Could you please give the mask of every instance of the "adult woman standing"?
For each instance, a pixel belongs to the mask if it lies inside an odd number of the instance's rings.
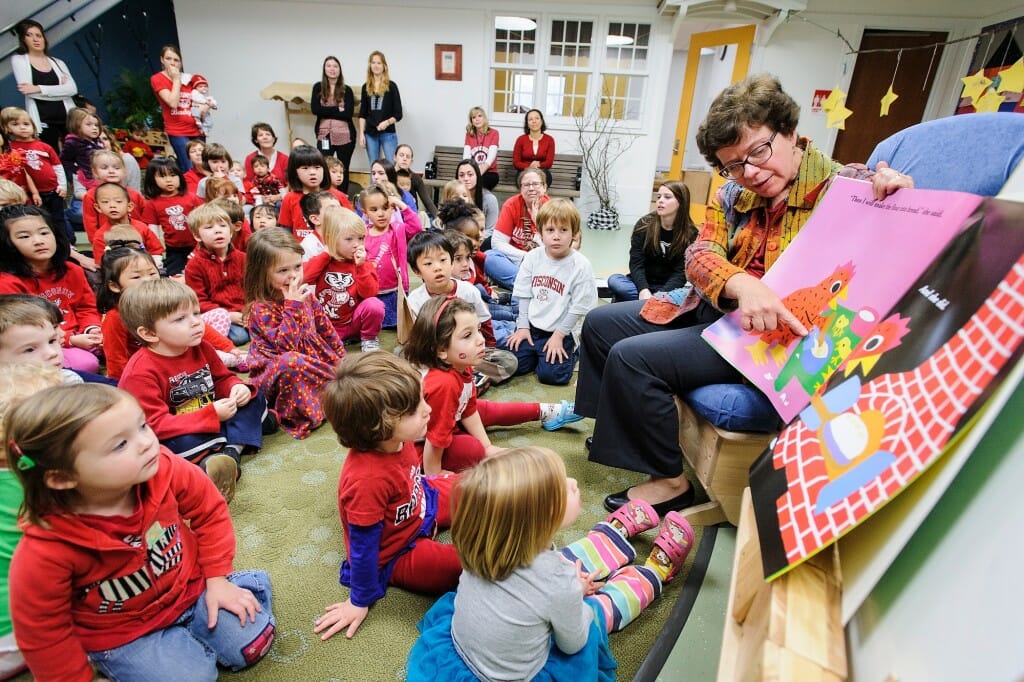
[[[712,200],[708,217],[696,241],[687,250],[686,276],[694,288],[675,321],[665,326],[651,324],[639,316],[644,302],[619,303],[595,309],[585,319],[575,413],[597,418],[590,450],[591,461],[650,475],[642,484],[605,497],[605,507],[617,508],[630,499],[646,499],[660,515],[693,504],[694,492],[684,473],[678,443],[678,416],[672,395],[707,385],[742,382],[742,376],[701,338],[700,333],[726,310],[739,309],[744,330],[772,330],[784,324],[801,336],[808,331],[761,279],[805,224],[837,173],[872,179],[876,200],[912,183],[911,179],[883,165],[873,175],[862,166],[844,168],[796,134],[800,106],[782,90],[775,76],[761,74],[732,85],[715,99],[696,137],[701,153],[729,181]],[[643,396],[644,400],[626,399],[622,396]]]
[[[544,172],[546,185],[551,185],[551,174],[550,169],[554,162],[555,148],[555,143],[553,138],[545,133],[546,125],[542,112],[537,109],[530,109],[524,117],[524,134],[518,137],[513,147],[513,164],[517,171],[522,171],[528,168],[540,168]]]
[[[342,68],[339,60],[333,56],[328,56],[323,63],[321,81],[313,85],[311,97],[311,109],[316,118],[314,129],[319,147],[324,155],[334,154],[343,166],[343,181],[341,187],[347,191],[350,173],[350,163],[356,140],[355,129],[352,118],[354,111],[354,96],[350,87],[345,84]],[[393,159],[394,151],[388,158]]]
[[[490,238],[499,214],[499,209],[497,199],[489,190],[485,189],[480,181],[480,172],[476,162],[470,159],[463,159],[456,168],[456,179],[462,183],[472,198],[472,203],[484,212],[485,220],[485,228],[482,235],[484,242],[482,250],[490,250]]]
[[[189,141],[195,139],[205,140],[193,116],[192,107],[191,86],[182,80],[182,60],[178,47],[166,45],[161,48],[160,58],[163,69],[152,76],[150,80],[152,90],[156,95],[161,107],[165,132],[174,151],[179,167],[184,173],[192,168],[192,163],[187,153],[186,146]]]
[[[481,175],[481,183],[485,189],[491,190],[499,183],[499,175],[497,167],[497,158],[499,142],[499,131],[491,128],[485,112],[481,107],[472,107],[469,112],[464,145],[464,158],[469,158],[476,162]]]
[[[268,159],[271,174],[275,176],[283,186],[287,186],[287,176],[288,154],[276,151],[276,143],[278,139],[274,130],[270,124],[263,122],[258,122],[251,125],[251,141],[257,150],[247,155],[244,162],[245,179],[251,182],[255,182],[255,176],[252,165],[257,155],[261,155]]]
[[[635,226],[631,241],[628,275],[614,274],[608,278],[608,287],[612,294],[613,302],[645,300],[658,291],[670,291],[683,286],[686,281],[684,266],[685,250],[696,237],[697,229],[690,216],[690,199],[688,187],[681,181],[668,181],[658,188],[655,210],[639,219]]]
[[[390,78],[386,59],[381,51],[373,51],[369,56],[366,79],[361,90],[359,129],[359,145],[367,150],[369,164],[378,159],[382,150],[385,158],[393,161],[398,142],[395,124],[402,119],[402,104],[398,87]]]
[[[35,124],[41,140],[59,151],[64,137],[67,133],[66,122],[67,112],[74,108],[73,96],[77,94],[77,86],[68,68],[63,61],[50,56],[43,27],[35,20],[23,20],[16,27],[19,43],[16,53],[11,59],[12,69],[18,90],[25,96],[25,109]]]

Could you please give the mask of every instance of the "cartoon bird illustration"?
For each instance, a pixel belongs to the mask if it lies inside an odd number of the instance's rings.
[[[900,345],[902,337],[911,331],[909,327],[910,318],[904,318],[895,312],[872,329],[846,358],[844,377],[849,377],[856,367],[860,367],[864,376],[868,376],[882,354]]]
[[[796,290],[783,298],[782,302],[803,324],[809,330],[816,328],[820,330],[825,328],[829,313],[839,298],[846,298],[848,285],[855,273],[855,267],[852,261],[836,267],[834,271],[815,285]],[[774,330],[762,332],[756,342],[746,348],[755,364],[764,365],[770,352],[777,366],[783,364],[788,346],[797,336],[788,326],[782,325]]]

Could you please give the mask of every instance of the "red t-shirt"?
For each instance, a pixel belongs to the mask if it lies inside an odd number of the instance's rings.
[[[71,261],[66,263],[67,271],[63,277],[58,279],[52,271],[39,276],[23,278],[10,273],[0,273],[0,294],[23,293],[38,295],[54,303],[61,311],[63,318],[61,326],[65,333],[64,346],[69,347],[70,337],[82,333],[90,327],[100,327],[101,319],[96,307],[96,298],[82,268]]]
[[[159,96],[161,90],[171,91],[173,87],[172,81],[161,71],[152,75],[150,80],[152,89],[160,105],[164,122],[164,132],[170,136],[198,137],[202,135],[192,115],[192,88],[182,82],[177,108],[173,109]]]
[[[300,202],[305,193],[300,191],[291,191],[285,194],[279,210],[278,225],[290,229],[299,241],[315,230],[308,226],[302,212]],[[342,207],[354,210],[347,196],[333,188],[327,190],[337,198]]]
[[[90,242],[94,241],[97,229],[102,228],[109,228],[111,224],[107,217],[96,210],[95,197],[97,186],[88,190],[82,201],[82,208],[83,226]],[[132,220],[144,221],[143,215],[147,201],[139,192],[131,188],[126,188],[131,202],[133,206],[129,216]]]
[[[399,453],[366,452],[352,448],[346,456],[338,486],[338,504],[347,551],[350,546],[348,531],[350,524],[356,526],[371,526],[383,522],[378,567],[383,567],[416,538],[426,513],[426,503],[420,471],[420,456],[412,443],[405,443]]]
[[[25,172],[31,177],[39,194],[54,191],[58,188],[58,179],[54,169],[62,165],[58,154],[51,146],[39,140],[23,141],[10,140],[11,149],[23,155]]]
[[[452,368],[446,369],[430,368],[423,379],[424,400],[430,405],[431,409],[426,438],[431,444],[438,448],[446,448],[451,444],[456,425],[462,418],[476,413],[476,390],[473,382],[472,371],[468,368],[461,373]]]
[[[150,225],[159,225],[162,231],[165,245],[169,247],[190,247],[195,246],[196,242],[189,229],[187,221],[187,217],[193,209],[204,204],[203,200],[193,193],[187,192],[183,195],[159,196],[149,199],[143,211],[142,221]]]

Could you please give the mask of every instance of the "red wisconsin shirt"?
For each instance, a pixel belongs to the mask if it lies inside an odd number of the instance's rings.
[[[21,278],[10,273],[0,273],[0,294],[13,293],[26,293],[40,296],[54,303],[61,311],[63,318],[61,328],[65,333],[64,346],[68,348],[70,337],[81,333],[91,326],[101,327],[101,319],[96,307],[96,298],[82,268],[75,263],[68,261],[65,276],[59,279],[52,271],[35,277]]]
[[[305,282],[316,286],[315,296],[337,329],[350,323],[356,306],[364,300],[377,295],[379,288],[377,270],[373,263],[365,261],[357,267],[353,262],[333,259],[328,252],[324,252],[306,262],[303,267]]]
[[[54,168],[62,167],[59,155],[51,146],[39,140],[23,141],[10,140],[10,148],[21,153],[24,159],[24,167],[26,172],[32,179],[39,193],[55,191],[59,185],[58,178]]]
[[[203,204],[203,200],[190,191],[181,196],[159,196],[148,200],[142,216],[142,221],[150,225],[159,225],[163,233],[165,245],[169,247],[185,248],[195,246],[196,242],[188,227],[187,216],[195,208]]]
[[[451,444],[457,423],[464,417],[473,415],[477,412],[475,387],[473,383],[472,371],[469,367],[461,373],[452,368],[446,369],[430,368],[423,379],[424,400],[430,405],[431,409],[426,438],[435,447],[446,448]]]

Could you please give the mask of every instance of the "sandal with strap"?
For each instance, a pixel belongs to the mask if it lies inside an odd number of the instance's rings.
[[[629,500],[627,504],[623,505],[606,517],[605,522],[612,526],[623,530],[627,539],[658,526],[660,517],[650,504],[642,500]]]
[[[694,544],[695,539],[694,532],[690,524],[682,515],[675,511],[670,511],[664,518],[661,529],[654,542],[653,558],[655,553],[660,551],[663,556],[658,558],[662,560],[671,567],[662,582],[669,582],[679,573],[688,554]]]

